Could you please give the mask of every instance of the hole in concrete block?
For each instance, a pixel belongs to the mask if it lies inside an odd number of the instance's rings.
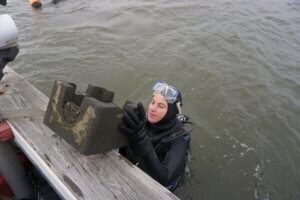
[[[80,107],[76,105],[73,101],[65,100],[64,101],[62,107],[62,112],[63,112],[62,114],[65,121],[69,123],[73,123],[76,122],[77,119],[80,114],[80,110],[79,112]]]

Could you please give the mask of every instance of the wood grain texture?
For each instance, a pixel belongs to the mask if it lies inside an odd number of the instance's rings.
[[[9,120],[15,135],[15,141],[34,164],[45,176],[62,198],[67,199],[93,200],[102,199],[130,199],[135,200],[146,199],[173,200],[178,198],[154,180],[115,151],[87,156],[82,155],[43,124],[43,117],[35,117],[31,118],[21,118]],[[47,97],[18,75],[10,68],[6,67],[4,77],[0,84],[0,110],[7,110],[12,109],[38,107],[46,110],[48,99]]]

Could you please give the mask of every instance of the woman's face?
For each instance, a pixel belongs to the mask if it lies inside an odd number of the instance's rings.
[[[148,110],[148,121],[151,123],[156,123],[163,119],[167,112],[168,108],[168,104],[166,100],[162,95],[158,93],[153,96],[152,100],[149,105]]]

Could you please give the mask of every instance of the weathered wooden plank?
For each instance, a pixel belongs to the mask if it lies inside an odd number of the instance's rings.
[[[16,143],[20,146],[30,159],[46,177],[60,195],[65,199],[86,199],[90,200],[105,199],[171,199],[179,199],[174,195],[138,168],[125,159],[115,151],[87,156],[82,155],[43,124],[43,117],[28,118],[14,119],[9,120],[16,138],[15,139]],[[0,97],[0,110],[22,108],[39,107],[46,110],[48,101],[47,97],[18,75],[11,69],[7,67],[5,69],[6,74],[0,84],[0,89],[3,93]]]

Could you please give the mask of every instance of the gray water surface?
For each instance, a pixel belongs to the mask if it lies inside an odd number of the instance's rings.
[[[85,90],[88,84],[103,86],[115,92],[114,102],[121,106],[126,99],[142,102],[146,107],[151,97],[151,85],[158,80],[163,80],[180,89],[183,94],[183,111],[190,116],[197,129],[192,133],[191,156],[185,180],[176,193],[181,199],[191,200],[232,200],[236,199],[275,200],[300,200],[300,35],[300,0],[259,0],[255,1],[237,0],[193,0],[164,0],[98,1],[94,0],[84,1],[67,0],[55,5],[48,1],[43,1],[43,10],[33,10],[26,0],[8,0],[8,6],[0,8],[0,13],[8,13],[13,17],[19,30],[20,53],[10,66],[40,90],[49,96],[54,80],[61,79],[76,83],[81,90]]]

